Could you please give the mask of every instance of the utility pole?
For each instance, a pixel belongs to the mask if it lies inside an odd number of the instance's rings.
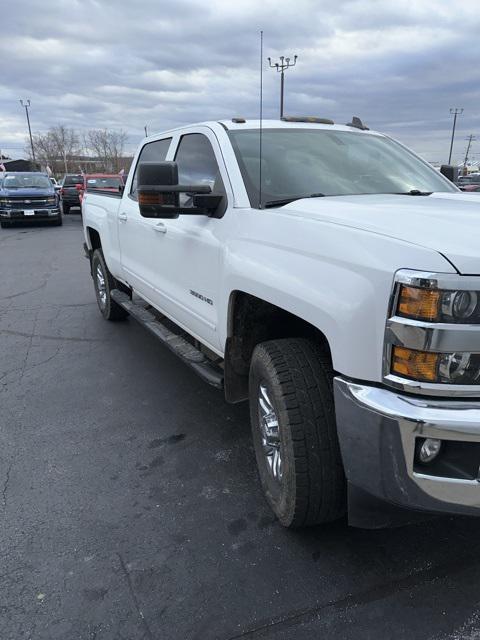
[[[469,134],[471,135],[466,139],[468,139],[468,143],[464,161],[463,165],[465,170],[467,162],[468,161],[468,157],[472,142],[473,141],[475,140],[475,136],[473,134]]]
[[[284,71],[289,68],[295,66],[298,57],[299,56],[295,55],[292,63],[291,58],[280,56],[280,62],[276,62],[272,64],[271,58],[269,56],[268,60],[270,68],[276,69],[276,71],[281,73],[281,79],[280,102],[280,118],[282,118],[284,114]]]
[[[462,114],[464,110],[463,108],[456,108],[454,109],[450,108],[450,114],[454,116],[452,132],[450,150],[448,164],[451,164],[451,160],[453,148],[454,139],[456,124],[457,116]]]
[[[28,108],[29,108],[31,104],[29,99],[24,102],[24,101],[20,99],[19,101],[21,105],[21,106],[25,108],[27,122],[30,140],[33,161],[36,162],[33,142],[30,123]]]

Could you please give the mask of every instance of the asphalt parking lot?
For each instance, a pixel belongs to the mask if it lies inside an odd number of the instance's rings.
[[[274,520],[262,496],[257,480],[246,406],[227,406],[220,393],[209,387],[133,321],[106,323],[98,312],[82,244],[80,215],[71,213],[60,227],[23,227],[0,231],[0,507],[2,515],[0,586],[0,640],[192,640],[358,638],[480,639],[480,519],[446,518],[390,531],[361,531],[347,528],[344,522],[299,533],[285,531]]]

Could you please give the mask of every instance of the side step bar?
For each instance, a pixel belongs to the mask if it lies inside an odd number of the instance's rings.
[[[208,383],[216,388],[223,389],[223,371],[208,360],[206,356],[183,337],[174,333],[160,322],[152,312],[140,305],[133,302],[127,294],[117,289],[112,289],[110,293],[113,300],[122,307],[136,320],[146,328],[166,346],[179,357]]]

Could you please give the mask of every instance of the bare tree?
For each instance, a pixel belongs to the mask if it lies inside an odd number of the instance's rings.
[[[83,145],[80,141],[79,133],[74,129],[61,125],[50,128],[46,133],[33,135],[33,144],[37,160],[45,169],[48,165],[55,174],[74,172],[78,171],[80,166],[94,166],[98,170],[118,173],[125,163],[123,156],[127,135],[123,130],[117,131],[105,129],[91,129],[83,134]],[[29,143],[26,147],[27,154],[31,159],[31,151]]]
[[[59,174],[63,172],[67,173],[74,159],[80,153],[79,136],[75,130],[61,125],[52,128],[44,134],[37,134],[33,135],[33,144],[35,151],[36,158],[44,167],[49,166],[54,173]],[[29,156],[31,156],[31,152],[28,145]]]
[[[101,160],[104,166],[104,170],[117,173],[119,171],[125,145],[127,138],[127,134],[122,130],[116,131],[105,129],[93,129],[88,131],[86,138],[86,143],[91,152]]]
[[[57,169],[57,152],[54,140],[49,131],[45,134],[34,134],[32,137],[36,159],[43,167],[50,166],[55,173]],[[26,141],[26,150],[30,159],[33,160],[29,138]]]
[[[57,155],[63,159],[65,173],[68,173],[69,169],[69,165],[73,159],[74,156],[78,156],[80,152],[79,139],[77,132],[73,129],[64,127],[62,124],[53,128],[49,132],[53,139],[57,150]]]

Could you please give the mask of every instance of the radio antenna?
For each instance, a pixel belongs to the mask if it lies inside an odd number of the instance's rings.
[[[262,207],[262,131],[263,109],[263,29],[260,32],[260,112],[259,141],[259,197],[258,208],[261,209]]]

